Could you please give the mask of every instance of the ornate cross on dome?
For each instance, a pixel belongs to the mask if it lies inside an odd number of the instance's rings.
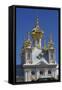
[[[39,26],[39,17],[37,16],[35,20],[35,26]]]

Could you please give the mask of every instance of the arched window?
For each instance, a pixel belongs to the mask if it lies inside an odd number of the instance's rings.
[[[48,74],[51,74],[51,70],[48,70]]]
[[[39,73],[43,75],[43,71],[39,71],[41,72]]]
[[[31,75],[35,75],[35,71],[30,72],[33,74]]]

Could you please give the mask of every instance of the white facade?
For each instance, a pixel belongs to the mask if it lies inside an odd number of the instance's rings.
[[[48,65],[50,64],[47,64],[43,63],[45,64],[42,63],[40,64],[35,64],[37,65],[33,64],[29,65],[30,64],[24,64],[23,68],[24,66],[24,68],[25,81],[33,81],[34,79],[34,81],[39,79],[40,78],[52,78],[57,79],[57,74],[58,76],[57,71],[59,69],[56,68],[57,64],[55,64],[51,65],[53,64]],[[32,73],[33,72],[35,73]]]

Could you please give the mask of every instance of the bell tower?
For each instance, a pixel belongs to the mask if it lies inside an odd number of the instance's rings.
[[[31,43],[32,45],[30,38],[30,33],[28,32],[27,36],[27,40],[24,41],[24,44],[22,50],[22,55],[24,60],[24,64],[28,64],[32,63],[32,54]]]
[[[48,47],[49,59],[49,63],[55,63],[55,59],[54,55],[55,53],[54,44],[52,39],[52,35],[51,33],[50,38],[48,43]]]
[[[33,42],[33,46],[39,48],[43,47],[41,45],[41,40],[43,36],[43,33],[45,32],[41,31],[40,32],[39,22],[39,18],[37,16],[35,22],[35,27],[33,29],[31,34],[32,36]]]

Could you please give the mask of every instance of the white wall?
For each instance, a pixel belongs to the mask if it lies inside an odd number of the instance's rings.
[[[60,7],[61,9],[61,14],[62,12],[62,0],[0,0],[0,90],[6,90],[4,89],[9,90],[13,90],[11,89],[16,90],[25,90],[23,89],[28,90],[34,90],[32,89],[37,90],[42,90],[43,88],[43,90],[47,89],[45,90],[49,89],[54,90],[52,89],[60,90],[62,86],[62,82],[60,83],[50,83],[48,84],[49,83],[45,84],[35,84],[31,85],[33,84],[27,85],[23,85],[13,86],[8,84],[7,82],[8,78],[7,80],[8,76],[8,6],[13,5],[11,4],[24,5],[34,5],[37,6],[35,5],[40,6],[57,7]],[[61,20],[62,22],[62,17]]]

